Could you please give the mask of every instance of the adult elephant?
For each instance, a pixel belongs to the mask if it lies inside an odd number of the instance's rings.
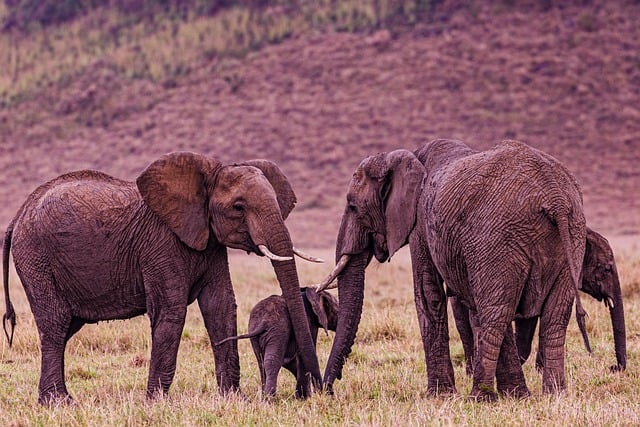
[[[587,227],[586,250],[582,270],[581,290],[599,301],[603,301],[609,311],[612,327],[616,360],[616,364],[610,366],[609,370],[613,372],[625,370],[627,358],[626,351],[626,335],[624,311],[621,288],[613,252],[606,238]],[[516,319],[515,324],[516,343],[521,363],[525,363],[531,353],[531,346],[537,323],[537,317],[528,319]],[[536,359],[536,367],[541,370],[544,366],[544,350],[539,347]]]
[[[14,264],[24,288],[39,331],[42,357],[39,396],[39,403],[71,400],[64,381],[64,352],[67,341],[85,324],[106,320],[125,319],[147,313],[150,319],[152,344],[147,390],[148,397],[167,392],[173,379],[179,343],[188,305],[197,299],[210,340],[214,343],[237,333],[236,304],[228,267],[227,246],[270,257],[289,311],[304,367],[318,387],[321,383],[321,376],[300,293],[292,243],[284,221],[296,203],[296,197],[286,178],[274,163],[262,159],[226,166],[215,159],[188,152],[177,152],[163,156],[148,166],[134,183],[117,179],[98,171],[80,171],[63,175],[39,187],[27,199],[7,229],[4,245],[4,288],[7,307],[3,322],[9,342],[13,337],[15,313],[9,299],[8,280],[9,252],[13,253]],[[236,341],[213,347],[217,383],[221,393],[238,390],[240,371]]]
[[[609,309],[613,332],[616,363],[609,368],[612,372],[625,370],[627,358],[626,353],[626,336],[624,310],[621,288],[615,260],[611,246],[605,237],[593,230],[587,227],[585,253],[581,274],[581,291],[604,303]],[[471,376],[473,371],[474,345],[474,334],[468,310],[459,297],[451,297],[450,301],[456,326],[462,342],[466,361],[466,373]],[[515,337],[518,354],[521,364],[524,364],[530,355],[532,342],[537,324],[537,318],[520,318],[515,320]],[[544,367],[543,350],[539,348],[536,358],[536,368],[540,370]]]
[[[495,399],[494,378],[499,392],[509,395],[529,396],[512,333],[506,333],[515,316],[541,318],[541,341],[545,343],[544,392],[565,388],[564,361],[564,340],[574,298],[578,294],[580,268],[585,250],[585,222],[580,188],[572,176],[555,158],[516,141],[506,141],[488,151],[478,153],[459,141],[435,140],[413,152],[399,150],[366,158],[358,166],[348,187],[347,202],[336,244],[336,267],[320,285],[322,290],[337,276],[340,306],[338,327],[324,376],[325,387],[331,392],[335,378],[340,378],[344,362],[352,347],[362,311],[365,268],[374,255],[380,263],[387,260],[408,241],[411,250],[415,298],[427,366],[429,393],[454,392],[455,384],[448,343],[447,294],[459,296],[477,317],[479,324],[479,336],[471,396],[483,400]],[[575,298],[581,326],[584,331],[584,310]]]

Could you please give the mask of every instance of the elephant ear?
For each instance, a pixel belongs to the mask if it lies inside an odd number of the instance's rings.
[[[305,294],[314,312],[318,318],[319,323],[327,334],[328,326],[328,319],[327,314],[320,295],[316,291],[315,287],[307,287],[305,290]]]
[[[144,201],[151,209],[179,238],[183,242],[190,247],[197,250],[204,250],[208,244],[209,232],[207,202],[208,198],[204,180],[220,166],[219,162],[191,152],[175,152],[163,156],[149,165],[137,179],[136,183]]]
[[[282,171],[274,162],[263,159],[256,159],[247,161],[237,164],[237,166],[252,166],[260,169],[275,190],[279,206],[283,219],[286,219],[294,207],[297,201],[296,196],[288,180]]]
[[[587,227],[586,239],[584,260],[583,263],[583,270],[588,267],[595,268],[597,263],[596,251],[597,251],[598,244],[596,235],[594,231]]]
[[[410,233],[415,225],[417,205],[425,172],[424,167],[411,151],[405,150],[395,150],[386,155],[388,169],[385,179],[382,196],[384,205],[386,221],[387,247],[390,257],[399,249],[406,244]]]

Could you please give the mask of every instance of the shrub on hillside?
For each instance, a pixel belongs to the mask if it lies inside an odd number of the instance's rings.
[[[245,0],[241,1],[227,0],[81,0],[5,0],[7,15],[4,20],[3,26],[4,30],[16,27],[24,31],[34,26],[44,26],[62,23],[100,7],[110,7],[140,19],[150,17],[157,13],[171,13],[185,17],[190,13],[196,15],[209,15],[222,8],[231,6],[237,3],[248,4],[263,4],[263,0]]]

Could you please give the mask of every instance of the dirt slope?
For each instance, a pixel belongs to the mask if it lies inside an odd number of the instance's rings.
[[[583,187],[587,222],[607,236],[640,236],[640,12],[638,2],[617,1],[552,8],[545,12],[535,9],[485,7],[452,9],[439,20],[395,35],[382,31],[372,34],[312,34],[266,48],[243,59],[208,62],[183,79],[160,83],[122,80],[105,61],[79,72],[77,78],[13,109],[0,111],[0,231],[4,228],[28,193],[40,183],[68,170],[96,168],[131,180],[151,161],[169,150],[192,150],[215,156],[226,162],[261,157],[275,160],[290,178],[300,200],[288,223],[299,247],[330,247],[334,241],[343,205],[343,193],[355,166],[366,155],[398,148],[412,148],[437,137],[459,138],[480,149],[489,148],[504,138],[520,139],[557,157],[575,173]]]

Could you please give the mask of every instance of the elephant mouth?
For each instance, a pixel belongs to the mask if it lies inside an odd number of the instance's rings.
[[[386,238],[382,233],[373,233],[373,249],[374,255],[377,261],[381,263],[386,262],[389,258],[389,253],[387,245]]]

